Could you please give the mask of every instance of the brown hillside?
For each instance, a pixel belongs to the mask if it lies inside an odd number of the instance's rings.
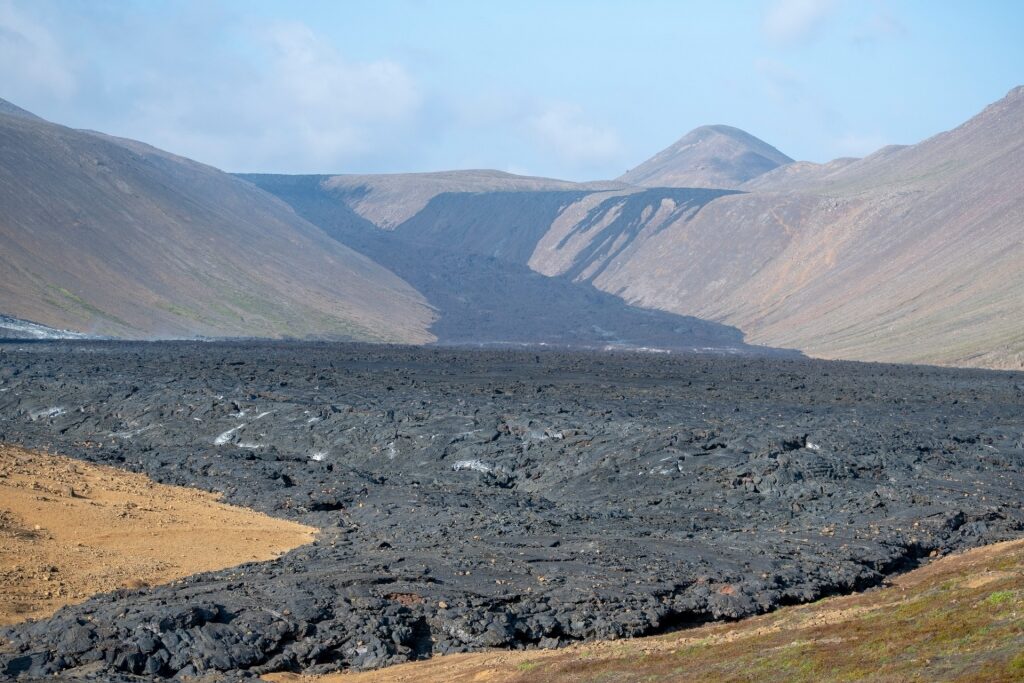
[[[601,267],[582,268],[583,272],[599,272],[592,283],[635,304],[721,321],[741,328],[752,342],[799,349],[820,357],[1010,368],[1024,368],[1024,192],[1024,90],[1019,87],[962,126],[910,147],[888,147],[862,160],[780,168],[749,184],[751,193],[722,197],[668,225],[642,225],[629,245],[608,259],[590,247],[594,231],[580,231],[572,220],[557,222],[534,251],[530,265],[547,275],[581,271],[580,258],[597,260]],[[611,215],[620,199],[613,198],[596,208]],[[648,216],[657,217],[659,207],[652,203]]]
[[[343,246],[294,214],[289,207],[248,183],[217,170],[138,143],[55,125],[4,107],[0,115],[0,312],[54,327],[124,337],[263,336],[318,336],[412,342],[428,341],[432,313],[416,290],[381,266]]]

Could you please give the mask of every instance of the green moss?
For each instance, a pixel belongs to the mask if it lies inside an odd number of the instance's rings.
[[[206,318],[197,312],[182,306],[169,302],[159,302],[157,305],[159,308],[179,317],[185,318],[199,322],[210,322]]]
[[[132,329],[131,325],[119,317],[97,307],[65,288],[47,284],[46,288],[49,293],[56,296],[56,298],[44,295],[44,301],[53,305],[69,313],[81,316],[84,312],[89,318],[102,318],[128,329]]]
[[[1015,600],[1015,595],[1014,591],[1006,590],[1002,590],[991,593],[984,601],[985,604],[991,606],[998,606]]]

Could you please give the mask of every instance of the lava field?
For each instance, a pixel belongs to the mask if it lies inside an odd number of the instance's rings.
[[[438,654],[488,648],[556,647],[574,641],[655,634],[713,619],[732,619],[872,585],[931,556],[1024,535],[1024,374],[747,356],[483,350],[263,342],[213,343],[16,342],[0,345],[0,440],[145,473],[156,481],[222,492],[226,501],[319,527],[318,539],[275,560],[190,577],[171,584],[102,594],[44,620],[0,630],[0,678],[88,675],[108,680],[185,676],[221,671],[231,678],[285,670],[316,672],[379,667]]]

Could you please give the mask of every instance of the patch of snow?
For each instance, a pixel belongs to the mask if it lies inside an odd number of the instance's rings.
[[[253,420],[258,420],[272,413],[274,411],[264,411],[256,416]]]
[[[821,446],[818,444],[813,443],[809,441],[807,441],[805,445],[805,448],[811,450],[820,450]]]
[[[66,411],[64,407],[57,406],[59,407],[54,407],[32,411],[29,415],[30,421],[35,421],[39,419],[56,417],[65,413]]]
[[[49,340],[72,339],[87,339],[96,337],[86,334],[69,330],[52,328],[36,323],[3,315],[0,315],[0,337],[4,336],[4,329],[32,339]]]
[[[240,442],[235,445],[239,448],[250,449],[256,450],[254,449],[264,448],[264,445],[250,442]]]
[[[214,439],[213,444],[219,446],[228,443],[234,433],[244,428],[247,424],[243,423],[220,434]]]
[[[318,462],[323,461],[327,455],[327,451],[316,451],[309,456],[311,460]]]
[[[313,424],[318,422],[322,420],[320,417],[312,417],[308,419],[307,420],[307,424]]]
[[[129,439],[161,425],[155,424],[131,430],[127,430],[118,432],[112,432],[107,435],[110,437],[125,439]]]
[[[492,467],[477,459],[470,459],[466,460],[460,460],[452,464],[452,471],[460,471],[467,470],[485,473],[492,471]]]

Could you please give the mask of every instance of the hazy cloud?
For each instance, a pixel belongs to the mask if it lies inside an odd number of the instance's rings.
[[[239,51],[224,50],[186,68],[162,54],[152,55],[121,87],[131,90],[132,107],[121,124],[123,133],[232,171],[340,172],[359,164],[370,164],[412,139],[423,97],[415,81],[402,64],[387,60],[363,62],[349,60],[308,26],[299,21],[250,26],[230,37],[244,48]]]
[[[769,41],[778,44],[787,44],[809,39],[836,7],[836,0],[775,0],[767,9],[762,22],[762,32]]]
[[[7,97],[14,97],[29,93],[42,93],[49,97],[64,98],[70,97],[76,89],[76,79],[67,57],[56,39],[42,23],[22,12],[12,2],[0,0],[0,79]]]
[[[890,13],[882,10],[872,15],[854,32],[853,41],[856,45],[863,47],[870,46],[883,40],[905,38],[910,32],[906,25]]]
[[[804,99],[806,87],[802,76],[779,60],[768,58],[757,58],[754,63],[755,71],[760,75],[770,97],[780,103],[790,103]]]
[[[350,60],[308,25],[298,21],[259,21],[230,13],[230,7],[201,3],[181,3],[161,21],[154,21],[143,7],[0,0],[0,96],[36,112],[64,124],[100,129],[135,139],[232,171],[330,172],[388,164],[388,159],[420,142],[418,131],[424,97],[417,82],[403,64],[393,60]]]
[[[528,126],[537,141],[546,148],[552,150],[561,161],[576,166],[584,166],[612,161],[622,156],[623,146],[617,133],[613,128],[588,121],[580,107],[571,104],[559,103],[544,109],[528,119]]]
[[[269,69],[246,89],[248,105],[263,111],[260,127],[266,130],[278,129],[280,141],[286,144],[300,143],[305,158],[316,165],[371,153],[386,143],[388,138],[414,121],[422,99],[415,81],[402,65],[392,61],[356,62],[348,61],[307,26],[296,22],[269,27],[261,37],[269,54]]]

